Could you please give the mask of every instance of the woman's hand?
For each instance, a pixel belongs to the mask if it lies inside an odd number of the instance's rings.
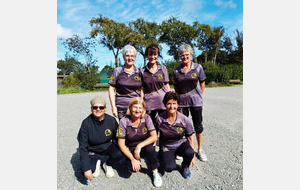
[[[190,164],[190,166],[194,166],[196,164],[196,160],[195,155]]]
[[[84,172],[84,176],[89,180],[91,181],[93,176],[92,174],[92,170],[88,170]]]
[[[135,159],[131,160],[131,162],[133,171],[138,172],[140,171],[142,165],[140,161]]]
[[[118,111],[116,107],[117,106],[112,106],[112,112],[115,117],[118,118]]]
[[[140,160],[140,154],[141,148],[138,146],[137,145],[134,151],[134,157],[136,160]]]

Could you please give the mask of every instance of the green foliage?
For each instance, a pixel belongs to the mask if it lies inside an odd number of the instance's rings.
[[[98,67],[92,67],[86,74],[83,79],[82,87],[88,90],[92,90],[96,87],[94,87],[96,83],[100,83],[100,81],[98,77],[97,68]]]
[[[63,85],[63,88],[74,87],[78,86],[79,85],[81,81],[80,81],[72,75],[68,75],[70,76],[65,77],[62,82],[61,84]]]
[[[206,84],[207,84],[213,81],[221,83],[228,86],[230,78],[231,79],[240,79],[242,82],[243,78],[243,66],[241,65],[232,64],[228,65],[217,65],[212,63],[214,62],[204,62],[206,63],[202,63],[202,65],[206,75]]]
[[[92,92],[103,91],[107,91],[107,88],[98,88],[91,90],[84,89],[79,87],[71,87],[67,88],[60,88],[57,92],[58,95],[63,94],[79,93]]]
[[[171,85],[173,84],[172,77],[174,69],[178,67],[179,65],[180,67],[181,62],[179,61],[167,60],[161,63],[165,66],[166,66],[168,73],[170,81],[169,84]]]
[[[93,55],[91,51],[91,48],[95,48],[95,41],[89,37],[83,38],[79,37],[79,35],[75,34],[74,34],[72,38],[70,38],[66,39],[66,41],[62,43],[69,51],[73,51],[74,53],[74,55],[83,55],[85,59],[86,65],[88,70],[90,70],[90,66],[91,67],[98,61],[95,59],[93,59]]]
[[[221,66],[218,71],[217,78],[217,82],[220,82],[226,85],[229,84],[229,80],[231,79],[231,69],[229,67],[225,66]]]

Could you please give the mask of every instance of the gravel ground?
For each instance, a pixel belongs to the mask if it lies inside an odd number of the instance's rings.
[[[187,180],[181,176],[180,160],[176,161],[178,165],[178,169],[169,173],[165,172],[162,177],[163,183],[161,189],[204,189],[202,190],[210,189],[214,190],[221,189],[228,189],[232,190],[239,189],[243,189],[243,86],[236,86],[232,87],[206,88],[204,92],[203,121],[204,129],[203,138],[203,147],[208,158],[208,162],[202,162],[197,158],[195,166],[191,168],[192,178]],[[152,180],[152,171],[148,172],[146,161],[142,159],[143,168],[141,172],[130,175],[126,171],[122,161],[114,165],[115,176],[110,179],[106,178],[103,168],[99,177],[95,178],[91,181],[86,180],[81,171],[78,152],[78,143],[76,137],[82,121],[90,114],[90,99],[96,96],[103,96],[107,102],[107,113],[111,115],[111,108],[109,103],[108,92],[96,92],[94,93],[70,94],[57,96],[57,189],[104,189],[102,188],[127,190],[138,189],[155,189]],[[101,160],[101,165],[108,158],[104,157]]]

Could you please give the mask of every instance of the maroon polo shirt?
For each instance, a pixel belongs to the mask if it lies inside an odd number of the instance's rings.
[[[142,85],[141,81],[140,72],[138,68],[134,67],[134,70],[132,74],[127,73],[124,68],[124,66],[120,67],[115,68],[113,73],[110,79],[109,84],[114,87],[115,87],[116,91],[115,99],[116,103],[116,107],[125,108],[127,108],[129,103],[132,98],[141,96],[140,95],[140,89]]]
[[[179,94],[180,98],[179,108],[180,107],[198,107],[203,106],[202,92],[200,87],[200,83],[205,82],[206,76],[202,66],[198,64],[192,62],[190,69],[186,74],[182,69],[181,66],[177,67],[173,72],[173,74],[172,79],[177,89],[177,93]]]
[[[155,128],[151,119],[149,115],[145,114],[143,118],[142,118],[138,127],[136,127],[132,124],[130,115],[127,115],[120,120],[116,135],[117,138],[126,139],[125,142],[126,146],[130,148],[135,147],[149,137],[149,133],[154,130],[155,130]]]
[[[190,136],[195,132],[193,127],[191,123],[188,118],[184,115],[177,111],[177,117],[174,123],[170,124],[167,118],[167,112],[164,112],[160,114],[156,117],[156,120],[157,126],[160,131],[160,149],[166,148],[169,150],[175,150],[184,142],[188,140],[185,138]]]
[[[143,87],[145,92],[144,99],[146,106],[146,110],[150,111],[157,110],[164,110],[166,109],[162,101],[164,96],[167,92],[164,86],[164,85],[169,83],[169,77],[168,72],[165,66],[157,62],[158,64],[157,72],[153,73],[149,70],[148,65],[142,68],[141,71],[141,78]]]

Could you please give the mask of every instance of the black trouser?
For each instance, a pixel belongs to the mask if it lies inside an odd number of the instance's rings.
[[[159,166],[159,164],[156,151],[155,152],[155,148],[152,143],[142,148],[140,153],[140,157],[146,157],[150,167],[151,167],[152,170],[158,168]],[[131,161],[127,156],[126,159],[126,164],[128,168],[129,171],[133,172]],[[130,150],[132,154],[133,156],[134,154],[135,147],[130,147]]]
[[[107,159],[106,164],[107,166],[111,166],[115,163],[122,159],[123,155],[122,153],[116,144],[113,143],[112,145],[107,148],[107,150],[100,154],[99,154],[92,152],[89,153],[90,163],[91,168],[92,172],[94,172],[96,168],[96,164],[97,162],[103,154],[104,155],[109,156],[108,161]]]
[[[192,160],[194,156],[194,152],[195,153],[193,149],[190,145],[188,141],[187,141],[183,143],[175,150],[163,150],[165,149],[160,150],[160,163],[162,167],[163,167],[165,171],[170,172],[175,169],[176,169],[176,163],[175,159],[176,155],[184,157],[183,158],[182,167],[185,168],[185,167],[189,167]]]
[[[198,134],[202,133],[204,129],[203,130],[202,120],[203,122],[202,113],[202,106],[200,107],[190,107],[178,108],[178,111],[182,113],[186,116],[188,117],[189,115],[189,110],[190,110],[192,117],[193,125],[196,132]]]
[[[127,109],[128,108],[123,108],[117,107],[118,113],[118,117],[119,121],[126,115]]]

